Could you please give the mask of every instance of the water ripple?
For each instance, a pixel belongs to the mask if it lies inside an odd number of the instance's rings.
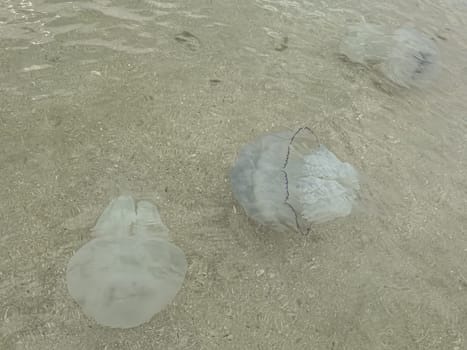
[[[70,45],[97,46],[133,54],[152,52],[152,48],[157,27],[175,27],[178,18],[203,19],[208,16],[188,10],[175,1],[168,0],[164,1],[144,0],[140,2],[131,2],[125,3],[115,0],[97,0],[78,2],[58,2],[47,0],[38,0],[24,1],[4,0],[0,7],[0,38],[6,40],[6,47],[30,45],[40,45],[49,43],[59,40],[65,40]]]

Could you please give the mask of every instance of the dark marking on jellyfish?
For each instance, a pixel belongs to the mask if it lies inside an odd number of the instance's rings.
[[[318,141],[319,143],[319,139],[310,128],[306,127],[300,127],[292,136],[289,143],[288,147],[285,161],[283,167],[283,169],[285,169],[288,163],[290,154],[290,148],[298,134],[302,132],[303,131],[307,131],[311,133]]]
[[[201,41],[194,35],[187,31],[183,31],[175,36],[174,38],[175,40],[186,48],[192,51],[196,51],[200,49],[201,45]]]
[[[417,61],[417,67],[414,72],[416,74],[422,74],[424,70],[425,70],[427,66],[433,63],[432,56],[430,53],[426,53],[419,51],[420,52],[416,55],[412,55]]]
[[[281,52],[286,50],[288,47],[288,40],[289,42],[288,36],[284,36],[281,41],[279,45],[274,48],[274,50]]]
[[[286,170],[289,160],[292,145],[297,135],[303,131],[307,131],[311,133],[315,137],[319,140],[312,130],[307,127],[301,127],[293,134],[291,138],[287,149],[286,158],[283,167],[282,171],[284,175],[285,181],[286,198],[285,198],[284,202],[292,211],[294,215],[295,219],[296,227],[299,232],[304,235],[308,235],[311,230],[311,225],[303,230],[299,222],[299,215],[293,206],[288,202],[289,198],[289,186],[288,175]]]

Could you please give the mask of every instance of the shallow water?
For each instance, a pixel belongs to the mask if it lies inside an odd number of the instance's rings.
[[[77,2],[3,0],[0,4],[0,159],[1,165],[0,192],[0,349],[459,349],[467,348],[467,99],[467,2],[462,0],[377,2],[371,1],[308,1],[268,0],[219,2],[209,1],[94,0]],[[64,277],[67,261],[90,237],[89,230],[110,199],[124,190],[152,198],[178,246],[186,253],[189,266],[185,282],[174,302],[149,323],[132,330],[108,330],[86,318],[67,293]],[[267,132],[293,129],[308,125],[331,151],[364,174],[361,209],[352,216],[314,227],[309,236],[261,231],[249,220],[232,197],[227,176],[241,146]],[[365,21],[397,28],[409,22],[434,39],[440,51],[442,68],[438,81],[423,89],[404,90],[390,85],[379,74],[342,60],[338,54],[339,43],[349,25]]]

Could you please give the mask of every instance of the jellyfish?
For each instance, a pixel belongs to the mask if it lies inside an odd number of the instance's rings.
[[[70,259],[66,273],[66,280],[69,293],[87,316],[94,319],[98,324],[113,328],[132,328],[147,322],[157,313],[170,303],[181,288],[187,268],[186,258],[182,250],[168,240],[168,230],[161,220],[156,207],[148,201],[135,202],[131,196],[120,196],[112,201],[98,220],[93,230],[94,238],[77,251]]]
[[[382,26],[374,25],[366,23],[350,27],[347,35],[341,43],[339,52],[353,62],[377,68],[388,80],[402,87],[422,87],[427,85],[435,79],[439,73],[440,67],[438,49],[434,41],[421,32],[414,28],[407,26],[398,29],[392,33]]]
[[[349,164],[341,161],[323,145],[319,143],[309,128],[301,128],[294,132],[288,131],[264,135],[254,142],[246,145],[240,150],[237,160],[231,170],[230,178],[233,195],[243,208],[248,216],[261,225],[270,227],[278,231],[283,231],[291,229],[304,233],[308,232],[312,223],[322,223],[350,215],[359,189],[359,177],[357,171]]]

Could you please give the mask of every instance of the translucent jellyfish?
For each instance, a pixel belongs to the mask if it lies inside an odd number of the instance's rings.
[[[73,255],[68,264],[66,279],[69,293],[82,308],[84,313],[102,325],[115,328],[128,328],[135,327],[150,320],[158,312],[171,302],[181,287],[185,276],[187,265],[184,253],[176,246],[167,240],[168,231],[161,221],[156,207],[148,201],[140,201],[136,204],[131,196],[121,196],[110,203],[97,222],[93,232],[96,238],[87,243]]]
[[[404,87],[422,87],[433,81],[440,71],[439,52],[435,42],[415,28],[403,27],[391,33],[382,26],[367,24],[361,24],[350,27],[347,35],[340,45],[340,53],[346,56],[350,61],[368,66],[372,66],[381,71],[386,78],[398,85]]]
[[[391,40],[390,36],[386,34],[384,28],[381,26],[364,23],[364,24],[350,26],[346,36],[340,45],[340,53],[346,56],[350,61],[364,65],[376,64],[383,62],[388,55],[391,47],[388,44]]]
[[[350,164],[342,162],[324,146],[318,143],[309,128],[302,128],[294,132],[281,132],[263,136],[254,142],[245,146],[240,150],[238,158],[231,171],[230,178],[234,197],[243,207],[247,215],[262,225],[269,226],[279,231],[293,229],[305,233],[312,223],[321,223],[349,215],[351,211],[359,189],[359,181],[357,172]]]

